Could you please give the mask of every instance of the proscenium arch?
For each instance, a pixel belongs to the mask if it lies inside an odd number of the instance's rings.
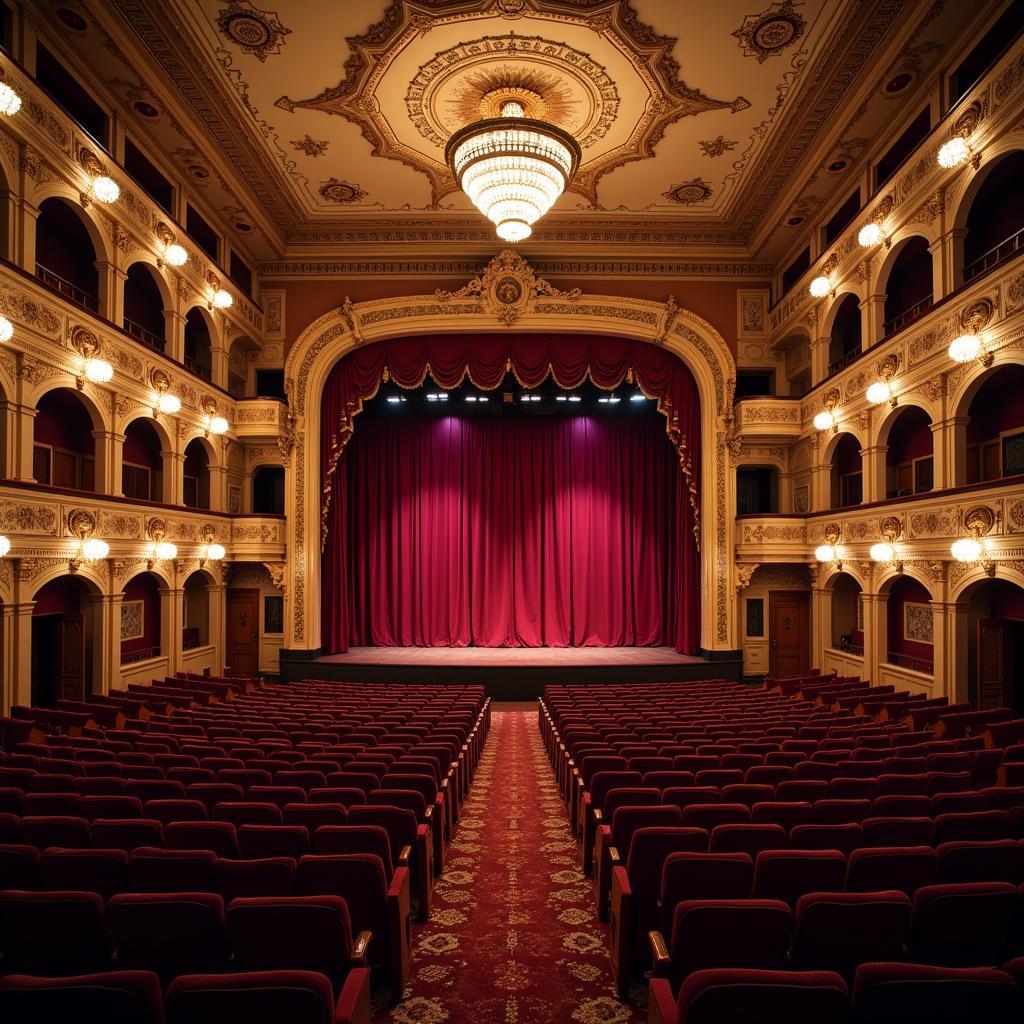
[[[731,412],[736,370],[734,357],[716,329],[696,314],[665,303],[606,295],[585,295],[575,299],[549,299],[529,303],[510,328],[475,297],[440,302],[437,296],[418,295],[345,305],[318,318],[298,336],[284,364],[293,424],[293,445],[286,473],[287,507],[294,509],[289,526],[289,575],[286,593],[286,647],[314,651],[321,647],[320,595],[320,415],[323,390],[330,371],[339,360],[360,345],[397,338],[438,333],[438,320],[443,317],[445,334],[499,332],[592,335],[663,345],[683,361],[694,377],[700,401],[701,445],[701,613],[700,646],[706,650],[731,650],[737,641],[733,591],[725,567],[732,563],[730,544],[734,502],[725,452],[726,418]]]

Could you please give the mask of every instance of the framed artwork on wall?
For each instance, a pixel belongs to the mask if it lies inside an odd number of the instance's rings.
[[[764,598],[747,598],[745,602],[746,610],[746,637],[764,637]]]
[[[121,606],[120,636],[121,642],[142,638],[144,634],[144,601],[139,600],[135,601],[124,601]]]
[[[283,596],[265,596],[264,601],[264,634],[278,634],[283,633]]]
[[[933,614],[931,605],[926,603],[916,603],[906,602],[904,607],[903,640],[927,644],[933,644]]]

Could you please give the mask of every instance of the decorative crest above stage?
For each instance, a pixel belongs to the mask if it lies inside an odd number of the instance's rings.
[[[508,327],[516,323],[524,313],[531,312],[538,297],[563,298],[575,301],[581,296],[581,289],[575,288],[567,291],[556,288],[544,279],[537,276],[528,262],[512,249],[504,249],[489,262],[482,273],[473,277],[465,286],[453,291],[438,290],[434,293],[442,303],[461,298],[480,297],[487,311]]]

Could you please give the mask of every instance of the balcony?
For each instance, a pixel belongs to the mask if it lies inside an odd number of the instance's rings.
[[[98,299],[41,264],[37,264],[35,273],[38,280],[50,290],[61,296],[76,305],[98,316],[99,308]]]
[[[127,334],[156,351],[163,353],[165,350],[165,340],[146,328],[125,317],[123,323],[123,328]]]
[[[965,285],[986,273],[1000,264],[1014,257],[1024,246],[1024,229],[1003,241],[993,248],[964,267],[963,276]]]
[[[745,440],[757,441],[764,440],[787,440],[799,438],[802,429],[801,404],[800,399],[780,398],[752,398],[740,400],[734,405],[736,428],[742,432]]]

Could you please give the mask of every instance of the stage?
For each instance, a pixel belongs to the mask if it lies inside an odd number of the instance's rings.
[[[318,679],[352,682],[437,683],[457,684],[484,683],[490,696],[500,701],[537,698],[548,684],[624,683],[667,682],[719,678],[739,680],[743,665],[738,656],[720,660],[680,654],[668,647],[497,648],[403,647],[352,647],[347,653],[308,659],[296,658],[292,652],[281,651],[281,680]]]

